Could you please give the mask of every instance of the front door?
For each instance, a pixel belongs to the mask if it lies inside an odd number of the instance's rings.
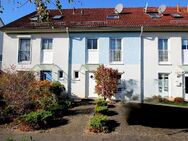
[[[159,82],[158,85],[159,91],[159,95],[163,97],[169,97],[169,76],[170,75],[166,74],[159,73],[158,78]]]
[[[184,91],[185,97],[184,95],[185,99],[188,99],[188,76],[185,76],[184,84],[185,82],[184,87]]]
[[[94,74],[90,72],[88,74],[88,98],[97,98],[98,96],[95,92],[95,88],[96,84],[94,76]]]

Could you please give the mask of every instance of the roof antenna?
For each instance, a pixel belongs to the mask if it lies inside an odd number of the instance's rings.
[[[147,1],[144,9],[144,13],[147,13],[148,7],[148,3]]]

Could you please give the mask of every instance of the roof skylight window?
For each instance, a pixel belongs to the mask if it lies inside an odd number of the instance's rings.
[[[152,18],[161,18],[161,16],[156,12],[149,12],[151,13],[146,13]]]
[[[63,16],[61,15],[55,15],[55,17],[54,15],[52,19],[57,20],[61,19]]]
[[[183,16],[182,15],[178,13],[175,13],[170,15],[173,17],[176,18],[183,18]]]
[[[107,19],[119,19],[119,15],[109,15],[108,14]]]
[[[37,21],[38,20],[38,16],[33,16],[35,17],[31,17],[30,20],[33,21]]]

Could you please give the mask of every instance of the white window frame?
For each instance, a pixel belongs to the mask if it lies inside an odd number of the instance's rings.
[[[86,46],[87,44],[87,50],[92,51],[98,51],[99,46],[98,45],[98,39],[96,38],[88,38],[87,41]],[[96,40],[97,42],[97,49],[92,49],[94,48],[88,49],[88,40]]]
[[[73,76],[74,76],[74,80],[80,80],[80,72],[76,70],[75,69]],[[75,73],[78,72],[78,78],[76,78]]]
[[[18,40],[18,51],[17,60],[18,64],[30,64],[32,60],[32,39],[29,37],[20,37]],[[25,40],[23,39],[28,40],[30,40],[30,59],[27,61],[20,61],[19,56],[21,44],[21,40]]]
[[[110,64],[123,64],[123,45],[122,38],[110,38],[109,43],[110,41],[109,46],[110,44],[109,51],[109,57],[110,55],[109,60]],[[121,40],[120,46],[121,44],[121,51],[120,49],[121,55],[120,59],[122,60],[118,61],[112,61],[112,58],[111,51],[115,49],[111,49],[111,40]]]
[[[182,41],[182,46],[182,50],[188,50],[188,39],[183,38]],[[183,45],[184,41],[183,43],[184,40],[187,40],[187,44],[185,45],[186,47],[186,49],[183,49]]]
[[[184,54],[185,56],[184,51],[188,51],[188,39],[187,38],[183,38],[182,41],[182,47],[181,45],[182,53],[182,63],[183,65],[187,65],[187,64],[184,59],[185,59],[184,56]],[[184,46],[186,46],[184,50],[183,47],[184,40],[187,40],[187,44]]]
[[[170,93],[169,92],[170,88],[169,87],[170,78],[169,77],[169,73],[158,73],[158,91],[160,94],[160,83],[159,85],[160,81],[159,77],[161,74],[162,79],[160,79],[164,81],[163,84],[161,81],[162,86],[161,84],[161,86],[162,90],[164,88],[165,90],[165,81],[164,82],[166,76],[168,77],[168,85],[167,83],[168,88],[167,86],[168,90],[166,92]]]
[[[169,43],[170,43],[168,38],[158,38],[158,60],[159,64],[170,64],[170,47]],[[163,48],[164,49],[159,49],[160,41],[161,40],[167,40],[167,50],[166,50]],[[163,53],[166,51],[167,53],[168,60],[164,60],[160,60],[160,52],[164,52]],[[162,58],[164,59],[164,57]]]
[[[58,76],[59,80],[63,80],[64,79],[64,71],[63,70],[59,70],[58,72]],[[62,72],[63,74],[62,78],[61,76],[60,78],[60,72]]]
[[[41,50],[44,51],[52,51],[53,49],[53,39],[51,38],[41,38]],[[46,40],[51,40],[52,41],[52,45],[51,49],[43,49],[43,41]],[[48,45],[49,45],[49,44],[48,43]]]

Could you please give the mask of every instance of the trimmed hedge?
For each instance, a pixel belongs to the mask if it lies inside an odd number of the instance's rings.
[[[108,112],[108,106],[96,106],[95,109],[95,114],[107,114]]]
[[[26,114],[22,116],[21,115],[21,119],[32,127],[32,128],[37,129],[38,129],[47,125],[47,123],[51,120],[53,115],[52,112],[43,110],[42,110],[38,112],[32,112],[28,114]]]
[[[96,102],[97,106],[107,106],[108,103],[106,103],[108,102],[103,99],[98,99]]]
[[[108,119],[108,117],[100,114],[96,115],[95,115],[90,119],[89,128],[90,126],[90,131],[97,133],[104,132],[108,132],[109,130],[107,125]]]

